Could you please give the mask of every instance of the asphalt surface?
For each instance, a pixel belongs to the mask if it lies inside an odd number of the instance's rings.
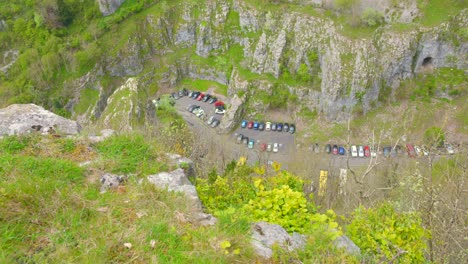
[[[274,161],[282,163],[284,168],[288,168],[288,164],[293,164],[299,162],[308,162],[308,160],[314,160],[321,167],[347,168],[348,155],[334,155],[326,153],[324,150],[325,145],[319,145],[319,153],[315,152],[312,147],[302,148],[296,148],[295,135],[286,132],[268,131],[261,131],[239,127],[232,134],[220,134],[218,128],[211,128],[205,122],[186,110],[189,105],[199,105],[206,113],[206,120],[213,115],[220,121],[224,115],[214,114],[215,106],[212,104],[194,100],[186,96],[176,100],[176,108],[179,113],[196,134],[206,143],[205,147],[219,153],[217,158],[236,160],[242,156],[247,157],[250,164],[258,163],[263,164],[268,164]],[[360,157],[349,157],[349,163],[350,167],[361,167],[366,166],[373,162],[381,162],[385,163],[390,159],[397,160],[403,162],[409,158],[405,153],[400,153],[393,157],[385,158],[380,151],[376,158]],[[248,149],[245,144],[236,144],[237,135],[240,134],[255,139],[254,149]],[[261,143],[279,143],[279,149],[278,153],[262,151],[260,149]],[[264,120],[255,120],[258,121],[266,121]],[[276,120],[268,120],[273,122]]]

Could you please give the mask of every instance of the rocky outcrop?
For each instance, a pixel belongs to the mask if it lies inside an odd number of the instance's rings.
[[[115,131],[111,129],[105,129],[100,131],[100,135],[91,135],[87,138],[91,141],[89,142],[96,143],[101,142],[114,135],[115,133]]]
[[[223,133],[230,133],[239,123],[243,115],[245,107],[244,106],[245,96],[241,97],[240,99],[236,93],[231,99],[227,108],[226,112],[223,117],[219,126],[219,130]]]
[[[345,235],[342,235],[333,241],[334,246],[339,249],[343,249],[347,252],[352,255],[359,255],[361,252],[360,248],[349,238]]]
[[[19,56],[19,51],[17,50],[8,50],[3,53],[3,59],[0,63],[0,71],[6,73],[7,73],[8,69],[16,62]],[[1,27],[1,23],[0,25]]]
[[[185,194],[187,198],[191,201],[192,205],[193,212],[191,216],[192,220],[196,222],[201,225],[213,225],[217,223],[217,219],[209,214],[205,214],[202,209],[202,205],[197,192],[196,188],[191,184],[182,168],[179,168],[171,172],[163,172],[153,175],[148,176],[147,179],[149,182],[159,188],[174,192],[180,192]]]
[[[273,246],[276,245],[280,246],[288,251],[292,251],[296,249],[304,248],[306,244],[306,240],[305,236],[295,233],[289,235],[284,228],[276,224],[272,224],[265,222],[259,222],[253,224],[252,229],[252,246],[257,254],[265,258],[271,258],[273,254]]]
[[[125,0],[97,0],[98,4],[99,4],[99,8],[101,12],[104,16],[107,16],[113,14],[120,6]]]
[[[129,78],[124,85],[123,85],[116,90],[114,92],[107,100],[106,106],[104,111],[101,116],[99,121],[106,127],[112,128],[117,131],[131,131],[133,128],[133,124],[138,116],[140,111],[138,97],[138,82],[136,78]]]
[[[100,190],[102,194],[103,193],[109,190],[114,190],[116,189],[125,181],[126,177],[126,176],[110,174],[108,173],[103,174],[100,179],[101,186]]]
[[[75,121],[64,118],[44,109],[45,108],[32,104],[14,104],[0,110],[0,135],[10,135],[31,133],[37,131],[45,134],[50,133],[67,134],[67,135],[80,133],[80,125]]]

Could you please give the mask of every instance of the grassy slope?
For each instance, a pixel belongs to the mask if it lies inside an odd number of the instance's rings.
[[[161,169],[169,169],[153,164],[164,164],[161,152],[150,145],[139,136],[120,136],[96,145],[91,145],[87,142],[79,140],[28,137],[24,138],[8,137],[0,141],[0,256],[1,263],[23,262],[52,263],[87,263],[91,262],[102,263],[114,262],[152,263],[231,263],[234,259],[247,262],[254,261],[251,250],[247,245],[249,223],[231,223],[230,219],[220,219],[220,224],[212,228],[199,227],[183,219],[191,210],[183,195],[160,190],[145,182],[141,184],[137,181],[148,174],[157,172]],[[104,193],[99,192],[98,178],[102,170],[118,172],[131,172],[137,174],[129,179],[121,189]],[[240,254],[236,255],[224,252],[220,247],[220,243],[226,240],[230,241],[232,248],[240,248]],[[78,162],[84,161],[93,158],[97,161],[86,169],[78,166]],[[132,249],[125,248],[124,243],[132,243]]]

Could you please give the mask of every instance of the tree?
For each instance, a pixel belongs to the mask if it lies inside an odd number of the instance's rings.
[[[428,129],[427,129],[424,134],[424,142],[428,145],[434,147],[442,147],[444,144],[445,138],[445,134],[443,130],[441,128],[437,127],[432,127]]]

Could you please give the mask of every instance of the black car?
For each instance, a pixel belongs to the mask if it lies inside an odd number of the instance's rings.
[[[179,97],[181,97],[185,96],[184,91],[183,90],[179,90],[178,93]]]
[[[212,96],[208,94],[207,94],[203,97],[202,101],[205,102],[206,102],[210,99],[211,99]]]
[[[296,128],[294,124],[290,124],[289,129],[289,133],[294,134],[296,130]]]
[[[249,140],[249,138],[247,137],[243,137],[242,139],[242,143],[246,145],[248,144]]]
[[[332,148],[330,144],[327,144],[325,147],[325,152],[328,154],[330,154],[332,150]]]
[[[176,100],[180,99],[180,98],[179,94],[174,92],[175,93],[170,94],[172,95],[170,96]]]
[[[217,98],[213,96],[209,101],[208,99],[208,103],[212,104],[216,102],[217,100]]]
[[[282,132],[283,130],[283,124],[282,123],[278,123],[277,126],[277,130],[278,132]]]
[[[202,93],[198,92],[195,92],[193,93],[191,98],[194,99],[195,99]]]
[[[283,127],[283,131],[285,132],[289,132],[289,124],[288,123],[284,123]]]
[[[272,123],[271,126],[271,131],[276,131],[277,129],[277,124],[276,123]]]
[[[259,131],[263,131],[265,128],[265,123],[264,122],[260,122],[258,128]]]

